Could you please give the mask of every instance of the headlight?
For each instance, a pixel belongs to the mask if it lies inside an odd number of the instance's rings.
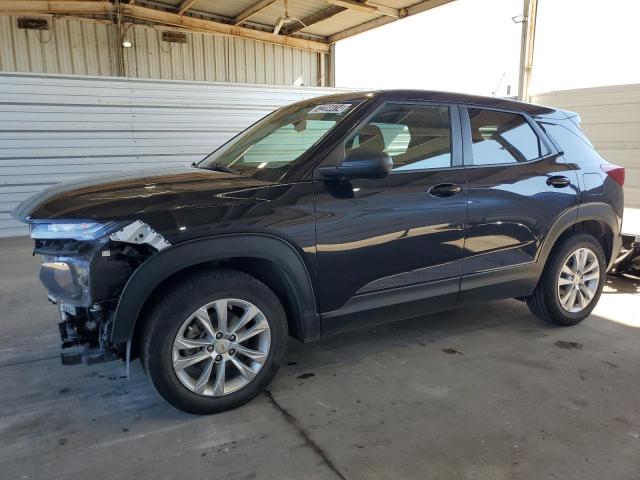
[[[121,224],[114,222],[103,223],[95,222],[69,222],[65,223],[51,222],[44,222],[40,223],[31,223],[31,239],[60,239],[85,240],[93,240],[105,235]]]

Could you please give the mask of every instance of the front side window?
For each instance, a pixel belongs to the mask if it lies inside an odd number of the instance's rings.
[[[346,141],[346,155],[355,149],[386,153],[393,158],[393,171],[403,171],[450,167],[452,160],[452,144],[449,107],[411,104],[385,104],[362,126]]]
[[[549,153],[541,140],[523,116],[519,114],[489,110],[470,108],[468,110],[471,132],[473,158],[471,165],[482,165],[503,164],[523,162],[534,160]]]
[[[267,180],[278,180],[300,157],[323,137],[339,122],[349,114],[361,100],[355,99],[342,102],[317,102],[285,107],[266,117],[214,152],[198,164],[198,168],[225,169],[246,175]]]

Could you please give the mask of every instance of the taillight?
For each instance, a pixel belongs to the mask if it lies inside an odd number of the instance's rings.
[[[623,186],[625,181],[625,169],[626,168],[611,164],[601,164],[601,168],[604,172],[621,186]]]

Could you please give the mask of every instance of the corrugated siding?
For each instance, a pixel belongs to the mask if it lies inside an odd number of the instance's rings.
[[[625,167],[626,171],[625,194],[625,203],[627,207],[640,208],[640,84],[624,85],[561,91],[533,95],[532,100],[536,103],[561,108],[577,112],[582,117],[582,127],[601,155],[609,161]]]
[[[287,85],[301,85],[314,86],[320,84],[319,60],[322,55],[314,52],[233,37],[217,36],[207,34],[187,33],[187,44],[162,42],[160,29],[136,27],[130,30],[127,36],[134,43],[132,48],[124,49],[126,76],[142,78],[206,81],[214,81]]]
[[[0,71],[108,76],[119,76],[156,79],[252,83],[262,84],[315,86],[321,84],[320,61],[328,62],[326,56],[319,53],[233,37],[187,32],[187,42],[183,44],[162,42],[162,29],[135,25],[127,29],[126,38],[134,44],[132,48],[122,49],[118,40],[116,26],[112,23],[64,18],[52,18],[49,31],[22,30],[17,28],[16,16],[0,16]],[[118,54],[119,49],[123,51],[124,60],[121,68]]]
[[[303,99],[345,90],[321,88],[174,81],[0,73],[0,237],[27,233],[25,229],[11,218],[10,211],[20,201],[33,193],[53,184],[99,172],[113,172],[144,167],[184,165],[201,159],[212,150],[255,121],[278,107]]]

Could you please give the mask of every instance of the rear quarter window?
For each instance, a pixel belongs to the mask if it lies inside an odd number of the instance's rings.
[[[603,159],[595,149],[582,130],[573,122],[569,119],[564,120],[554,121],[541,120],[537,122],[540,126],[547,134],[557,147],[559,151],[563,152],[565,159],[569,162],[594,164],[598,165],[603,163]]]

